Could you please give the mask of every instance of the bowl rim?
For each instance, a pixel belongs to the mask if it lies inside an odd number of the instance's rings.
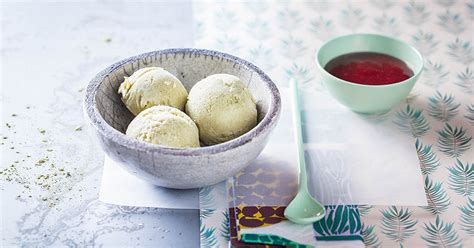
[[[320,71],[331,78],[344,83],[361,87],[368,88],[384,88],[384,87],[388,88],[397,87],[419,77],[423,70],[423,65],[424,59],[420,52],[413,46],[406,42],[402,40],[392,37],[384,35],[373,33],[353,33],[355,34],[350,34],[338,36],[328,40],[321,45],[315,53],[315,61],[317,66]],[[352,36],[372,36],[372,37],[376,36],[381,37],[392,40],[398,42],[402,44],[415,53],[421,62],[421,66],[416,70],[412,76],[405,80],[389,84],[381,85],[370,85],[360,84],[348,81],[337,77],[331,74],[320,64],[319,57],[320,52],[324,47],[333,42],[340,39],[351,37]]]
[[[123,59],[109,66],[105,69],[99,72],[88,84],[83,99],[83,106],[86,117],[95,129],[103,136],[130,149],[143,151],[147,152],[171,155],[196,156],[208,154],[215,154],[238,148],[250,142],[256,137],[262,134],[267,128],[271,128],[276,124],[281,108],[281,100],[278,88],[268,75],[255,65],[241,58],[225,53],[213,50],[192,48],[170,48],[168,49],[158,50],[145,53]],[[260,122],[254,128],[242,135],[234,139],[219,144],[196,148],[176,148],[143,142],[132,138],[117,130],[107,123],[98,110],[96,100],[96,95],[101,84],[109,74],[126,64],[140,60],[145,61],[145,59],[153,56],[170,55],[178,56],[194,55],[217,57],[230,61],[256,73],[261,77],[264,84],[269,91],[270,101],[270,105],[268,111]]]

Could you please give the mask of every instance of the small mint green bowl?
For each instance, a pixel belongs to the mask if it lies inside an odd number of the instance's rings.
[[[423,59],[421,54],[412,46],[405,42],[392,38],[375,34],[350,34],[352,35],[341,36],[330,40],[323,44],[316,53],[316,63],[327,89],[339,102],[355,112],[366,114],[375,114],[388,112],[393,107],[406,98],[420,75],[423,67]],[[409,67],[413,71],[414,75],[408,79],[397,83],[386,85],[364,85],[354,83],[340,79],[332,75],[324,69],[325,65],[333,59],[341,55],[356,52],[373,52],[385,54],[395,57],[405,62]]]

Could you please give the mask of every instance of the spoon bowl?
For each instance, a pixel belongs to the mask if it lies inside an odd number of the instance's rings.
[[[285,217],[291,221],[295,223],[302,224],[310,224],[318,221],[325,217],[325,208],[315,199],[311,196],[307,190],[300,190],[292,201],[285,210]]]

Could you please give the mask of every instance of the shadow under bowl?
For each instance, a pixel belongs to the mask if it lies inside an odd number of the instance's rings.
[[[268,135],[275,126],[279,117],[281,106],[280,94],[276,86],[266,74],[254,65],[237,57],[216,51],[197,49],[180,48],[155,51],[125,59],[110,66],[95,76],[87,87],[84,99],[84,111],[92,127],[92,133],[97,137],[101,147],[109,157],[131,173],[140,178],[159,186],[182,189],[202,187],[214,184],[224,180],[232,176],[250,164],[259,154],[263,149],[268,139]],[[257,102],[258,120],[258,125],[248,132],[232,140],[216,145],[198,148],[173,148],[142,142],[129,137],[124,134],[128,125],[134,117],[123,103],[117,91],[124,78],[141,68],[152,66],[161,67],[173,74],[180,80],[188,91],[200,80],[212,74],[223,73],[231,74],[236,76],[246,83]]]

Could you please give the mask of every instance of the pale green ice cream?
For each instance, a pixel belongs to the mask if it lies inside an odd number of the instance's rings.
[[[135,72],[129,77],[125,77],[124,81],[119,88],[118,93],[122,94],[122,100],[126,106],[134,115],[138,115],[142,111],[153,106],[160,105],[164,105],[174,107],[183,111],[184,109],[188,93],[178,78],[177,78],[172,74],[160,67],[146,67]]]
[[[126,135],[139,140],[150,143],[171,147],[182,148],[199,147],[199,132],[197,127],[190,117],[180,110],[168,106],[158,105],[149,108],[139,113],[132,121],[129,125],[126,131]]]
[[[186,105],[186,112],[198,126],[201,141],[208,145],[218,144],[235,138],[247,132],[257,125],[257,110],[255,101],[251,93],[238,77],[227,74],[216,74],[207,77],[196,83],[189,93]]]

